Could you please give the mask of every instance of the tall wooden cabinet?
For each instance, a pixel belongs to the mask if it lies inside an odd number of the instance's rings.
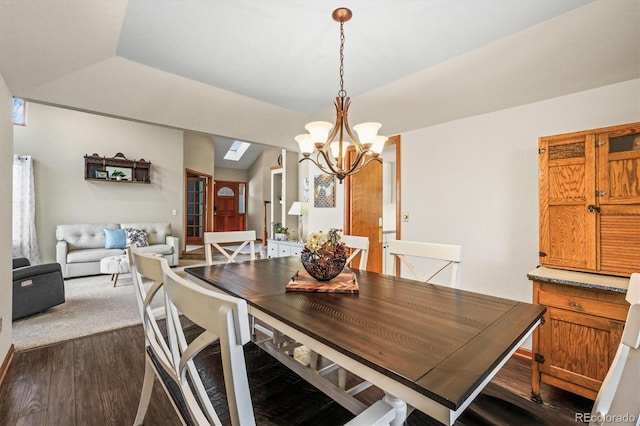
[[[610,366],[620,341],[629,305],[625,300],[628,278],[632,272],[640,272],[640,123],[623,125],[539,138],[540,268],[528,275],[533,282],[533,302],[547,307],[544,323],[533,334],[532,387],[533,400],[540,400],[540,383],[545,382],[572,392],[594,399]]]
[[[632,272],[640,271],[640,122],[631,124],[539,138],[540,237],[540,265],[623,276],[629,276]]]

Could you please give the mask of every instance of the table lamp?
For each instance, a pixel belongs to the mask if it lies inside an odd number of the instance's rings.
[[[303,203],[298,201],[294,202],[293,202],[291,207],[288,212],[289,215],[294,215],[298,216],[298,243],[302,243],[303,242],[302,235],[302,221],[303,207]]]

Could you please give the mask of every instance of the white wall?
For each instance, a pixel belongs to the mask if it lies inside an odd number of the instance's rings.
[[[240,182],[248,182],[248,170],[236,169],[230,168],[216,167],[215,172],[215,180],[223,181]]]
[[[211,138],[207,135],[184,131],[184,167],[207,175],[214,176],[215,160],[215,146]]]
[[[158,222],[171,222],[173,233],[183,240],[183,135],[182,131],[37,104],[28,103],[27,127],[14,127],[14,153],[33,156],[36,194],[36,228],[43,262],[55,262],[55,229],[57,224],[80,223]],[[96,153],[110,158],[119,152],[131,159],[144,159],[151,162],[151,184],[140,184],[88,181],[84,180],[84,155]],[[175,208],[176,216],[171,214]]]
[[[447,123],[402,134],[402,209],[409,212],[410,221],[402,224],[402,236],[406,239],[444,243],[461,244],[463,249],[463,265],[461,269],[461,288],[523,301],[531,301],[531,284],[525,275],[538,264],[538,138],[542,136],[640,121],[640,80],[633,80],[567,96]]]
[[[1,74],[0,76],[0,170],[5,170],[5,179],[0,179],[0,198],[4,201],[0,203],[0,317],[1,324],[0,335],[0,366],[4,362],[11,345],[12,335],[11,319],[12,307],[12,255],[11,244],[12,222],[12,179],[7,177],[11,176],[12,164],[13,131],[12,118],[12,97]]]
[[[308,216],[303,216],[304,234],[307,235],[311,232],[321,231],[325,232],[331,228],[344,228],[345,195],[344,188],[344,183],[340,183],[336,178],[335,193],[336,206],[333,208],[316,208],[314,205],[314,176],[323,174],[318,167],[314,165],[311,161],[304,161],[300,163],[299,174],[302,178],[308,177],[309,181],[309,193]]]

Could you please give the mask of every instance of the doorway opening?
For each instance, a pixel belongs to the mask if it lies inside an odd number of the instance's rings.
[[[204,232],[208,232],[213,230],[213,226],[212,213],[213,213],[211,192],[213,180],[212,176],[193,170],[185,169],[185,234],[185,239],[186,251],[189,251],[189,246],[200,246],[204,245]]]
[[[374,272],[394,273],[388,269],[390,263],[385,249],[386,241],[393,239],[401,239],[401,205],[400,201],[401,189],[400,135],[389,138],[382,153],[383,163],[372,162],[357,174],[349,176],[345,181],[345,234],[369,237],[369,249],[367,270]],[[351,154],[350,161],[354,159],[355,155]]]

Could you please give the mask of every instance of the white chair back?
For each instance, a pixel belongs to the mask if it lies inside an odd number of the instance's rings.
[[[369,238],[362,236],[342,235],[340,240],[344,243],[346,247],[352,249],[351,253],[347,259],[347,266],[353,260],[360,254],[360,260],[359,264],[358,269],[362,270],[366,270],[368,261],[369,243]]]
[[[640,273],[631,274],[626,300],[631,304],[620,344],[594,403],[589,424],[593,426],[608,425],[619,425],[623,424],[636,425],[640,424],[640,399],[636,393],[640,379]]]
[[[237,255],[242,251],[245,246],[249,245],[250,249],[250,256],[251,260],[256,260],[255,247],[256,233],[254,229],[249,231],[207,232],[204,233],[205,252],[206,263],[209,265],[213,264],[213,248],[215,248],[227,258],[227,263],[234,263]],[[231,254],[221,245],[227,243],[238,243],[241,245]]]
[[[432,279],[449,267],[451,271],[448,285],[452,287],[456,287],[458,268],[461,261],[461,246],[399,240],[393,240],[388,242],[388,248],[389,254],[393,255],[394,259],[399,259],[409,270],[413,275],[415,279],[424,282],[431,283]],[[414,264],[410,259],[416,260],[417,258],[430,259],[430,272],[425,275],[420,273]]]
[[[163,377],[167,377],[177,385],[187,380],[193,384],[183,395],[184,402],[188,409],[192,418],[199,419],[206,418],[208,423],[220,424],[219,420],[215,414],[194,364],[191,360],[185,363],[181,363],[181,350],[188,345],[180,327],[180,332],[171,331],[173,326],[180,323],[177,312],[168,310],[165,303],[162,307],[162,312],[166,318],[166,327],[168,331],[168,337],[163,334],[157,320],[159,316],[151,304],[155,297],[166,297],[161,290],[164,288],[164,280],[163,267],[170,270],[169,264],[164,257],[141,253],[136,246],[131,246],[129,252],[132,274],[138,300],[141,305],[142,320],[145,336],[145,372],[142,390],[134,425],[142,425],[150,403],[155,376],[159,378],[177,413],[181,413],[181,404],[174,400]],[[197,401],[201,401],[207,414],[203,414],[198,405]],[[149,290],[144,289],[148,281],[152,282]]]

